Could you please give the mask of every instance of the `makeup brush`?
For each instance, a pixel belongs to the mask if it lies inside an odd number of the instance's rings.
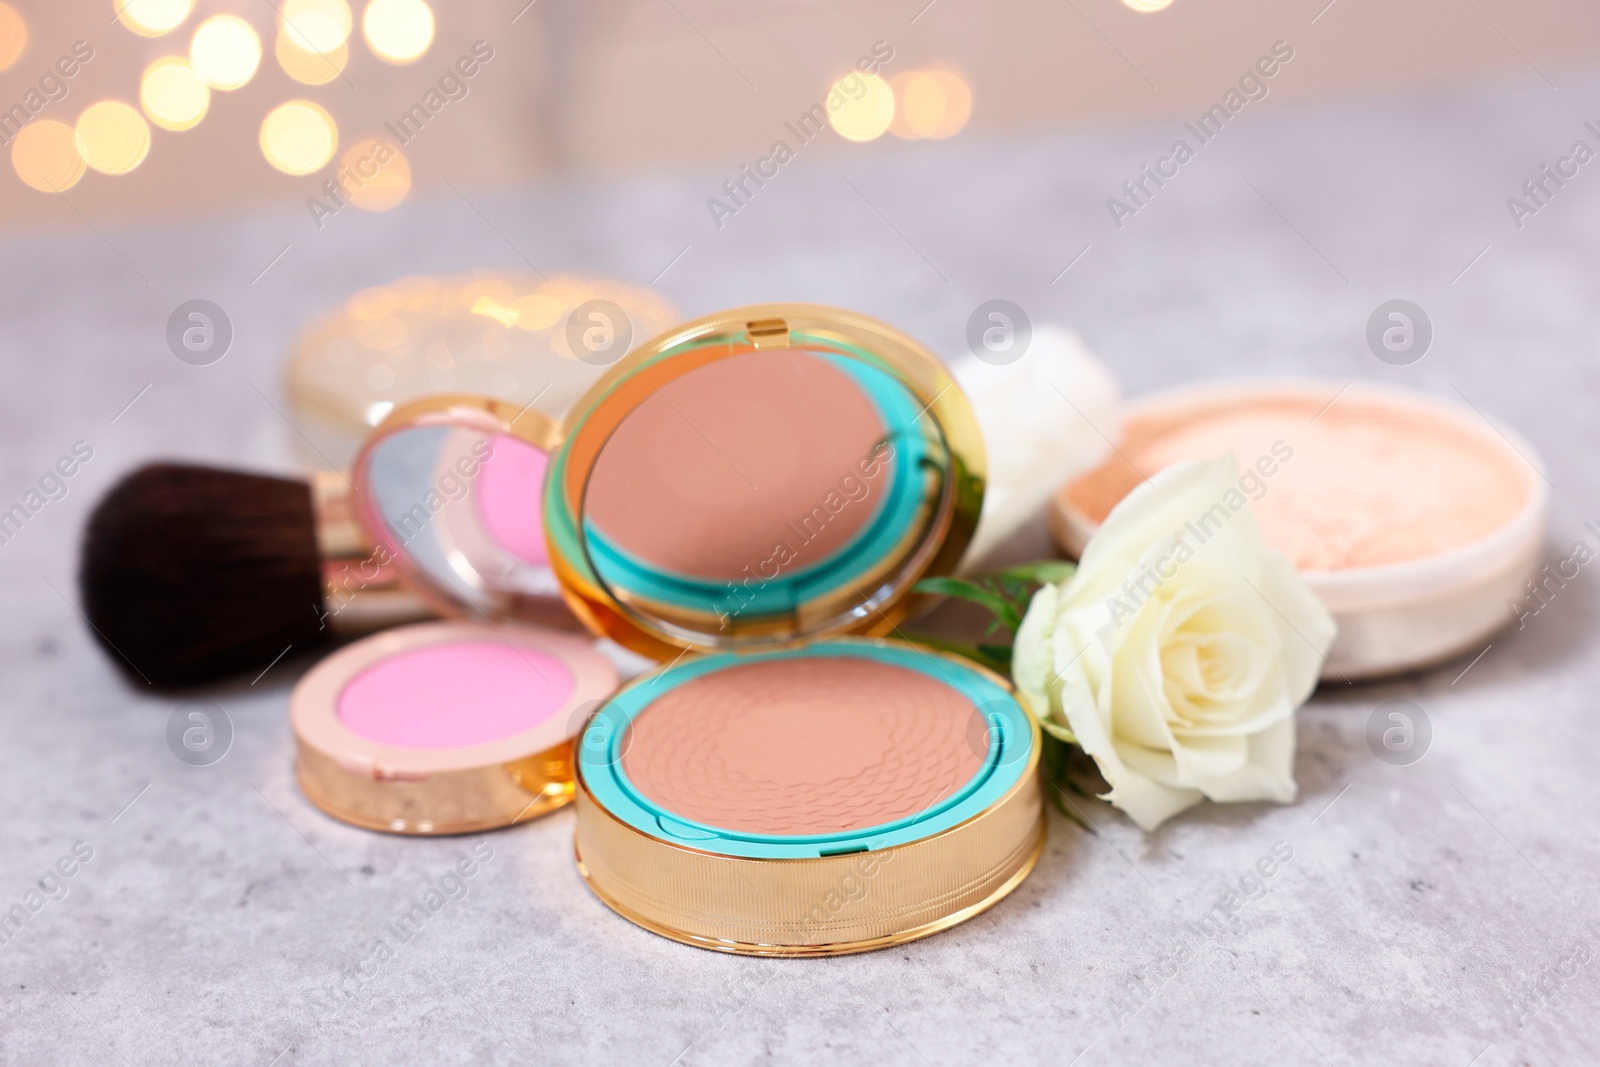
[[[140,468],[115,485],[97,505],[89,520],[80,561],[79,582],[84,614],[115,660],[143,680],[162,687],[185,686],[264,670],[287,652],[324,647],[336,638],[428,616],[420,600],[398,586],[391,567],[380,568],[376,579],[340,582],[338,572],[347,561],[369,558],[371,546],[351,512],[348,483],[337,472],[319,472],[306,481],[191,465],[159,463]]]

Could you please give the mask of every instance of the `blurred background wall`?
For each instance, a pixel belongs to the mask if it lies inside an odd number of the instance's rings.
[[[10,231],[130,224],[305,205],[347,166],[344,194],[368,211],[443,191],[674,168],[754,165],[780,138],[809,157],[869,150],[921,139],[1000,137],[1027,131],[1162,116],[1193,119],[1223,98],[1280,41],[1294,54],[1262,83],[1273,100],[1312,97],[1481,78],[1505,71],[1540,74],[1591,61],[1600,49],[1600,5],[1566,0],[875,0],[7,0],[0,5],[0,226]],[[847,80],[831,129],[803,145],[788,129],[875,50],[880,80]],[[420,106],[427,121],[396,122]]]

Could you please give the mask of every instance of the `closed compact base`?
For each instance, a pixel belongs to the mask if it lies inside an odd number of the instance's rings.
[[[550,751],[507,764],[436,773],[422,780],[377,779],[345,771],[334,759],[301,742],[297,751],[297,781],[306,798],[326,813],[360,828],[409,835],[465,834],[504,827],[533,818],[567,804],[572,798],[570,741]]]
[[[764,956],[818,956],[847,954],[892,946],[933,934],[965,921],[1003,898],[1029,874],[1043,849],[1046,825],[1036,768],[1030,767],[1001,800],[967,821],[927,838],[878,850],[812,858],[752,859],[710,853],[643,834],[616,819],[593,800],[580,779],[576,796],[578,866],[600,901],[635,924],[682,943],[717,951]]]

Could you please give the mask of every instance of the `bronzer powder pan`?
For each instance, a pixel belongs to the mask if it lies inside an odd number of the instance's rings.
[[[438,622],[403,627],[359,641],[323,660],[295,688],[289,711],[298,746],[298,780],[308,799],[333,816],[364,828],[414,834],[466,833],[510,825],[565,804],[572,797],[571,737],[587,718],[587,711],[616,687],[616,669],[585,638],[510,624],[497,628],[472,623]]]
[[[543,513],[549,559],[571,607],[592,629],[668,665],[643,675],[602,705],[577,741],[576,848],[580,870],[599,900],[642,927],[698,947],[749,954],[825,955],[879,948],[938,932],[994,904],[1027,876],[1044,842],[1038,726],[1003,679],[958,658],[884,637],[916,609],[915,581],[953,570],[975,526],[983,485],[983,449],[965,399],[936,359],[909,338],[870,318],[826,307],[783,305],[738,309],[689,323],[631,352],[577,406],[549,466]]]
[[[977,708],[954,686],[921,671],[858,655],[761,658],[699,675],[660,692],[630,724],[622,746],[621,772],[646,800],[676,818],[737,833],[786,836],[847,835],[907,818],[943,801],[980,771],[985,751],[978,745],[962,745],[963,739],[984,737],[985,728]]]

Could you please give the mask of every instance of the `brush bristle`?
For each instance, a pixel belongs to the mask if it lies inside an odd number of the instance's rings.
[[[296,653],[331,639],[319,620],[324,594],[311,493],[307,482],[178,464],[152,464],[133,472],[110,490],[93,511],[84,539],[79,578],[85,614],[116,662],[157,686],[184,686],[264,669],[290,645]]]

